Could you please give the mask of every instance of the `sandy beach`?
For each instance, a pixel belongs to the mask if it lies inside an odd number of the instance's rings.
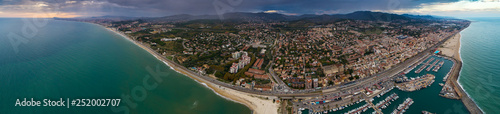
[[[442,51],[441,53],[446,56],[451,57],[459,61],[461,61],[459,52],[460,46],[460,40],[461,36],[459,32],[458,34],[449,39],[438,48],[438,50]]]
[[[272,99],[265,96],[258,95],[246,93],[223,87],[205,80],[196,76],[192,74],[188,73],[190,71],[185,71],[185,69],[179,68],[172,63],[172,61],[168,60],[164,57],[155,52],[148,46],[132,39],[123,33],[115,30],[115,29],[104,27],[111,31],[122,36],[123,37],[128,40],[147,51],[154,56],[159,60],[164,62],[165,63],[174,70],[184,75],[189,77],[202,84],[209,88],[217,94],[229,100],[246,105],[248,107],[254,112],[252,113],[261,114],[275,114],[279,113],[277,112],[279,108],[279,103],[273,103]]]

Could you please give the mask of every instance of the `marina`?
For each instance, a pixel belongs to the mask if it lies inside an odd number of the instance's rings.
[[[434,113],[445,113],[446,110],[441,109],[453,109],[453,105],[460,107],[460,109],[455,111],[458,112],[468,113],[465,107],[460,100],[449,99],[442,97],[439,94],[442,88],[441,86],[438,86],[438,83],[446,83],[442,80],[445,76],[450,75],[449,73],[454,64],[453,62],[445,57],[440,57],[436,55],[427,57],[423,62],[429,61],[431,59],[438,60],[444,62],[439,71],[438,72],[430,71],[423,71],[419,73],[414,72],[420,67],[418,63],[412,67],[408,67],[409,69],[414,68],[406,74],[399,76],[403,79],[407,79],[405,82],[413,78],[415,81],[418,77],[422,77],[427,74],[431,74],[440,80],[436,80],[435,86],[429,86],[425,89],[421,89],[417,91],[410,92],[397,89],[393,89],[389,88],[379,93],[372,98],[368,100],[374,103],[374,104],[380,102],[389,96],[395,93],[400,97],[411,97],[414,101],[418,101],[411,105],[411,108],[405,109],[406,113],[420,113],[424,110]],[[389,104],[386,109],[381,109],[382,113],[387,114],[392,113],[396,109],[397,111],[397,106],[405,101],[405,99],[394,99],[394,101]],[[330,111],[328,113],[344,114],[351,110],[362,106],[367,103],[361,103],[355,104],[348,107],[343,107],[342,110],[337,110],[336,112]],[[301,114],[314,113],[324,113],[323,111],[319,112],[313,112],[307,109],[303,109]],[[359,112],[362,113],[377,113],[371,108],[369,106],[366,112]],[[401,72],[408,72],[405,70]]]
[[[436,58],[430,58],[430,59],[425,62],[426,63],[421,63],[421,64],[420,68],[415,71],[415,73],[419,73],[426,68],[427,65],[431,66],[430,65],[430,63]]]
[[[439,61],[439,60],[435,60],[437,61],[433,61],[435,62],[431,64],[427,67],[426,71],[430,71],[433,67],[437,66],[437,64]]]
[[[358,114],[362,112],[366,112],[368,109],[369,108],[371,107],[367,104],[366,104],[362,106],[352,110],[348,111],[346,114]]]
[[[410,106],[414,103],[413,99],[409,98],[407,98],[404,102],[397,107],[397,109],[393,110],[394,111],[390,114],[404,114],[402,113],[406,112],[407,108],[408,110]]]
[[[440,60],[435,60],[435,58],[431,58],[426,61],[421,63],[419,68],[417,70],[413,71],[418,74],[419,73],[423,71],[425,69],[427,71],[431,71],[431,70],[435,72],[437,72],[442,66],[443,64],[444,66],[444,61]],[[409,70],[405,71],[405,74],[407,74],[412,70],[413,70],[414,67],[410,68]],[[440,58],[442,57],[437,56]]]
[[[408,68],[410,69],[406,69],[404,73],[405,74],[407,74],[411,71],[417,66],[415,65],[414,67],[413,65]]]
[[[452,61],[445,57],[440,57],[437,55],[433,55],[426,59],[429,60],[434,58],[445,63],[440,68],[439,72],[429,71],[423,71],[419,73],[413,73],[421,66],[417,66],[414,70],[409,72],[409,73],[401,76],[406,77],[409,79],[418,77],[427,74],[431,74],[435,76],[435,78],[439,80],[435,80],[436,83],[430,84],[433,86],[429,86],[425,89],[422,89],[417,91],[409,92],[396,89],[389,92],[394,92],[398,94],[401,98],[403,96],[412,98],[414,102],[408,110],[407,108],[405,113],[420,113],[424,110],[434,113],[446,113],[446,110],[441,109],[449,109],[455,111],[452,113],[468,113],[468,112],[462,102],[458,100],[445,98],[438,95],[443,87],[439,86],[438,87],[438,83],[443,83],[447,82],[441,80],[445,77],[451,77],[450,71],[453,66],[455,66]],[[391,104],[387,109],[381,110],[385,114],[390,114],[395,109],[396,109],[399,103],[403,103],[405,99],[398,99],[393,102],[394,105]],[[384,97],[382,98],[375,99],[375,103],[386,97],[387,95],[380,97]],[[453,105],[460,107],[458,110],[454,110]],[[435,102],[428,102],[433,101]]]
[[[444,61],[442,61],[435,67],[434,67],[433,71],[436,72],[441,68],[444,63]]]
[[[392,102],[398,99],[400,97],[395,93],[391,94],[391,95],[386,97],[386,98],[375,105],[377,107],[375,108],[382,109],[386,109],[391,103]]]

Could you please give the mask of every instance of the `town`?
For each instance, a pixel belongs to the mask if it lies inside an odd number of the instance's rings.
[[[292,99],[284,103],[283,111],[296,113],[305,108],[312,112],[335,111],[364,101],[368,104],[350,111],[355,112],[365,111],[369,108],[373,108],[375,113],[379,113],[382,108],[390,102],[380,102],[375,105],[372,101],[374,97],[381,96],[395,88],[396,76],[405,70],[409,72],[415,68],[417,63],[423,65],[414,72],[418,73],[425,68],[437,72],[444,63],[437,60],[433,62],[422,60],[429,58],[429,52],[437,52],[436,47],[469,25],[469,21],[455,19],[395,18],[391,20],[341,19],[324,22],[313,22],[301,20],[295,21],[250,21],[238,22],[215,20],[165,21],[131,20],[119,21],[107,19],[82,20],[89,22],[96,23],[129,36],[133,40],[145,45],[160,55],[206,80],[210,80],[214,83],[237,90],[263,95],[279,96],[274,100]],[[412,91],[427,87],[434,82],[434,76],[430,75],[423,77],[426,81],[412,80],[396,87],[406,91]],[[398,108],[399,113],[408,107]],[[391,101],[396,96],[385,98]]]
[[[271,90],[277,81],[282,81],[292,89],[313,89],[343,84],[368,77],[392,67],[397,64],[402,62],[462,29],[467,22],[456,20],[430,21],[416,20],[394,20],[390,22],[380,21],[352,20],[341,20],[326,24],[310,26],[297,26],[292,23],[286,22],[252,23],[228,23],[206,22],[162,23],[144,22],[140,21],[128,21],[112,22],[104,21],[99,23],[123,32],[133,37],[140,42],[149,43],[151,47],[168,58],[200,74],[225,82],[252,89],[265,90]],[[276,74],[277,78],[272,78],[272,73]]]

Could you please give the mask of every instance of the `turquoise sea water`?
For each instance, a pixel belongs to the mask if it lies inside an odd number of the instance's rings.
[[[117,110],[126,108],[130,109],[130,113],[237,113],[251,113],[250,109],[240,104],[222,98],[209,89],[187,77],[172,70],[147,52],[118,35],[99,26],[87,23],[51,20],[44,26],[33,24],[31,19],[24,21],[20,19],[0,19],[0,57],[0,113],[10,114],[15,113],[122,113]],[[31,98],[37,100],[67,98],[71,99],[106,98],[120,98],[127,95],[132,97],[128,99],[134,103],[126,103],[126,99],[122,99],[119,109],[114,110],[110,107],[14,107],[16,99]],[[20,35],[24,40],[16,47],[17,37],[8,37],[10,33]],[[161,76],[161,82],[150,77],[157,74]],[[31,24],[35,29],[26,30]],[[153,87],[144,85],[159,84]],[[12,44],[10,39],[14,39]]]
[[[462,37],[461,40],[461,47],[460,52],[463,65],[460,75],[459,83],[461,84],[466,91],[484,112],[490,114],[500,114],[500,78],[499,80],[500,72],[500,31],[500,18],[469,18],[468,20],[473,21],[470,27],[461,32]]]

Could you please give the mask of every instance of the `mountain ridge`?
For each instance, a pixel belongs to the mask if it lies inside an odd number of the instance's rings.
[[[105,19],[117,21],[118,20],[120,21],[141,20],[149,22],[186,22],[196,20],[214,20],[227,21],[250,22],[272,22],[295,21],[305,21],[316,22],[321,23],[330,22],[342,19],[362,20],[375,21],[388,21],[399,20],[422,19],[426,20],[447,19],[455,19],[448,17],[443,17],[428,15],[395,14],[382,12],[362,11],[351,12],[353,13],[343,14],[335,14],[329,15],[325,14],[321,15],[310,14],[296,15],[288,15],[277,13],[268,13],[260,12],[256,13],[246,12],[234,12],[226,13],[222,15],[199,15],[181,14],[159,17],[138,17],[116,16],[107,16],[84,18],[71,18],[74,19],[84,20],[95,19]]]

